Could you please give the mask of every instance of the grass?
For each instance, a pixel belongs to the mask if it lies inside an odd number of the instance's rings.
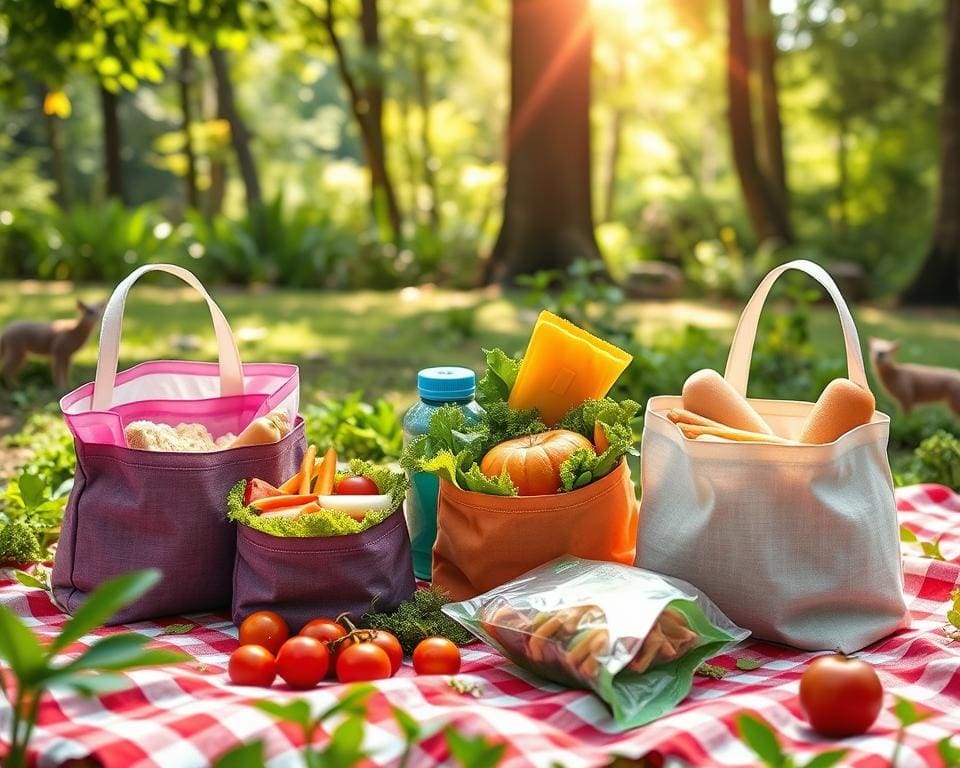
[[[456,364],[482,368],[482,347],[500,346],[511,352],[522,350],[537,312],[524,306],[522,295],[502,295],[494,291],[459,292],[428,288],[386,292],[367,291],[346,293],[221,288],[213,291],[238,336],[242,360],[295,362],[300,365],[304,402],[363,388],[368,397],[384,396],[402,408],[414,401],[416,370],[434,364]],[[207,308],[187,289],[153,281],[135,289],[129,298],[121,347],[121,368],[149,358],[212,359],[215,349]],[[960,310],[903,310],[864,305],[856,313],[863,342],[869,334],[902,340],[901,359],[960,368]],[[733,334],[741,304],[682,300],[630,304],[622,310],[636,324],[640,338],[650,342],[687,324],[704,325],[725,341]],[[48,319],[73,316],[75,298],[101,302],[109,296],[108,286],[74,286],[64,283],[0,282],[0,326],[14,319]],[[23,378],[30,397],[17,396],[3,389],[0,395],[0,435],[14,429],[26,410],[54,397],[44,361],[29,364]],[[824,304],[814,310],[813,331],[825,354],[840,355],[842,346],[836,314]],[[93,379],[97,347],[93,338],[75,355],[71,387]]]

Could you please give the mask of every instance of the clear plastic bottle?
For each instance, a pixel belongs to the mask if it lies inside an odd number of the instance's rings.
[[[414,437],[427,433],[431,416],[443,405],[456,405],[466,416],[469,423],[476,423],[484,411],[475,400],[476,376],[472,370],[460,367],[443,366],[424,369],[418,373],[418,390],[420,402],[411,407],[404,417],[403,424],[404,441],[407,445]],[[415,472],[410,475],[411,485],[406,500],[406,516],[411,539],[414,571],[417,578],[427,580],[432,578],[432,549],[437,535],[437,498],[439,490],[439,479],[432,473]]]

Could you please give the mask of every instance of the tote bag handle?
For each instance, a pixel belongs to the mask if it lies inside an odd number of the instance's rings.
[[[727,381],[741,394],[746,396],[750,366],[760,315],[771,288],[777,279],[788,270],[797,270],[805,273],[820,283],[832,300],[840,317],[846,351],[848,376],[852,382],[869,390],[857,329],[848,307],[833,279],[822,267],[808,260],[796,260],[781,265],[770,271],[761,282],[749,301],[741,316],[731,345],[724,376]]]
[[[149,264],[140,267],[119,283],[110,298],[104,311],[101,328],[96,374],[91,404],[92,410],[104,411],[111,408],[118,364],[120,339],[126,298],[130,290],[140,277],[150,272],[163,272],[173,275],[189,285],[205,299],[209,308],[214,327],[218,349],[221,396],[242,395],[244,386],[242,368],[235,338],[225,316],[197,278],[189,271],[179,266],[168,264]]]

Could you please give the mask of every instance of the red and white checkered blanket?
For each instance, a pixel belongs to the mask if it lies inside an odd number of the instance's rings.
[[[788,752],[804,759],[834,746],[811,733],[800,711],[797,696],[799,677],[813,654],[750,641],[712,662],[730,670],[722,679],[697,678],[691,695],[669,715],[647,726],[618,734],[604,705],[590,693],[568,690],[534,679],[479,643],[465,649],[461,677],[482,686],[479,699],[456,693],[443,677],[416,677],[407,662],[396,678],[376,684],[379,692],[371,701],[365,743],[375,765],[396,764],[403,746],[389,704],[406,709],[430,735],[415,750],[409,765],[428,766],[450,764],[442,728],[451,723],[464,733],[507,742],[505,766],[602,766],[614,755],[638,757],[652,752],[694,765],[755,766],[757,757],[736,737],[734,717],[745,710],[761,715],[778,730]],[[125,628],[157,637],[157,645],[176,648],[197,659],[179,666],[130,672],[131,689],[92,700],[56,690],[44,701],[31,747],[40,767],[90,755],[104,767],[203,766],[241,742],[263,739],[271,765],[294,765],[301,738],[295,728],[280,724],[247,704],[256,698],[308,698],[317,712],[331,704],[343,689],[333,684],[306,693],[234,687],[228,682],[224,667],[236,644],[236,630],[225,616],[204,615],[131,625]],[[950,643],[943,630],[951,590],[960,587],[960,496],[941,486],[903,488],[897,492],[901,521],[928,541],[940,536],[944,562],[921,558],[917,545],[904,545],[904,571],[913,626],[865,650],[861,655],[877,668],[887,692],[887,707],[868,734],[842,742],[849,751],[844,765],[889,766],[898,723],[889,710],[893,693],[913,701],[934,716],[908,728],[899,766],[938,766],[937,741],[960,732],[960,643]],[[39,634],[52,634],[66,619],[42,591],[21,586],[0,573],[0,601],[25,618]],[[188,634],[161,634],[165,625],[189,621],[198,625]],[[6,738],[10,725],[10,706],[0,699],[0,738]],[[746,673],[735,668],[738,658],[757,660],[762,666]]]

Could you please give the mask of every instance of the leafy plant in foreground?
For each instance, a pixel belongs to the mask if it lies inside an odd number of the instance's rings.
[[[10,748],[4,768],[22,768],[28,764],[27,751],[43,696],[49,688],[64,687],[90,697],[125,689],[130,681],[116,673],[136,667],[177,664],[190,658],[178,653],[160,649],[145,649],[149,637],[133,633],[117,633],[99,639],[80,655],[67,663],[57,663],[56,657],[81,638],[99,627],[119,610],[137,599],[158,582],[161,574],[155,570],[145,570],[122,575],[99,586],[50,643],[44,643],[10,610],[0,604],[0,659],[8,665],[10,674],[0,673],[0,690],[13,708],[9,738]]]
[[[737,730],[741,738],[760,759],[761,763],[768,768],[828,768],[838,763],[846,754],[847,750],[833,750],[820,753],[804,764],[798,764],[794,758],[784,752],[776,733],[769,725],[760,719],[748,714],[741,714],[736,718]]]

